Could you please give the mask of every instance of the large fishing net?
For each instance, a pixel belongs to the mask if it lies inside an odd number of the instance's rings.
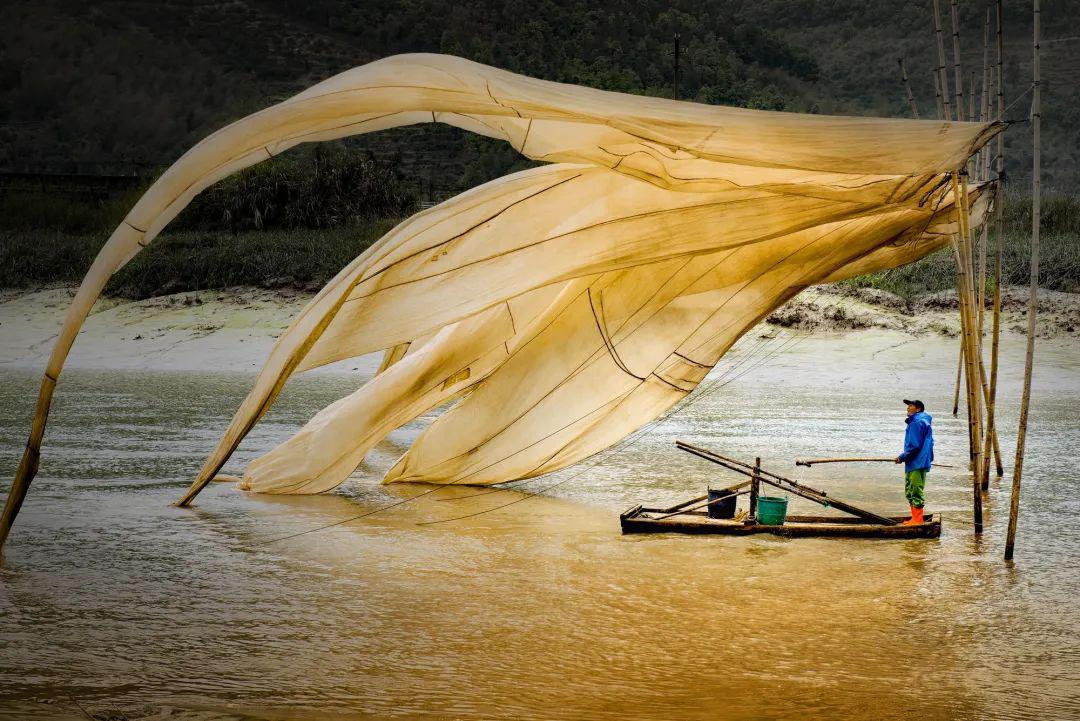
[[[957,198],[950,180],[1001,124],[802,115],[712,106],[614,93],[528,78],[454,57],[403,54],[350,70],[216,132],[185,153],[140,199],[97,256],[72,304],[46,369],[29,446],[7,506],[12,517],[33,474],[53,389],[74,339],[109,278],[147,245],[201,190],[230,174],[305,143],[437,121],[506,141],[523,155],[547,164],[492,181],[405,220],[357,258],[322,289],[278,340],[251,389],[182,502],[187,502],[217,473],[294,373],[374,351],[387,351],[380,373],[362,387],[318,413],[295,436],[247,466],[242,486],[259,492],[316,494],[343,483],[379,439],[432,408],[458,398],[389,470],[386,481],[488,484],[553,472],[604,449],[650,421],[691,392],[742,334],[804,288],[914,261],[948,244],[958,229],[957,203],[969,209],[973,228],[981,223],[991,195],[981,185],[970,188],[970,205]]]

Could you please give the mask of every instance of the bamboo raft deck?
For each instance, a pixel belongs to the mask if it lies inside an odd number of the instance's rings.
[[[805,537],[838,537],[894,539],[924,539],[940,537],[941,521],[932,514],[926,514],[924,524],[906,526],[901,524],[908,516],[891,517],[895,525],[883,525],[862,518],[830,516],[788,515],[783,525],[772,526],[753,522],[710,518],[705,511],[691,511],[675,516],[664,518],[670,509],[647,508],[639,504],[620,515],[622,534],[656,533],[712,534],[741,536],[765,533],[790,538]]]

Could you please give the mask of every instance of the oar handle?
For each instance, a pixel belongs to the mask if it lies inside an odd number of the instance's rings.
[[[894,462],[896,457],[875,457],[873,458],[833,458],[819,459],[797,460],[795,462],[797,466],[804,466],[809,467],[815,464],[832,463],[857,462]]]
[[[795,465],[809,467],[816,464],[833,463],[858,462],[896,462],[895,457],[877,457],[873,458],[841,458],[819,459],[796,460]],[[933,463],[935,467],[954,469],[958,467],[952,465],[937,463]]]

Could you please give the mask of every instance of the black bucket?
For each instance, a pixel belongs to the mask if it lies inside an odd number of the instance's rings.
[[[736,512],[737,502],[738,498],[736,494],[725,489],[718,490],[708,489],[708,497],[709,505],[707,506],[708,516],[715,519],[733,519]]]

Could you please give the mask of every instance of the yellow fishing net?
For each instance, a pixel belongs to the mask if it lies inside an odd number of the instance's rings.
[[[311,301],[277,342],[259,376],[182,502],[187,502],[216,474],[293,373],[372,351],[387,350],[382,371],[362,388],[317,414],[296,436],[248,466],[242,485],[262,492],[311,493],[331,489],[348,477],[371,447],[392,430],[458,395],[462,399],[424,432],[386,477],[442,483],[492,483],[550,472],[604,449],[687,396],[740,335],[804,287],[910,262],[946,245],[958,226],[949,179],[1002,126],[990,124],[803,115],[730,108],[627,95],[537,80],[445,55],[402,55],[350,70],[218,131],[189,150],[141,198],[99,253],[72,304],[46,369],[30,443],[5,512],[11,518],[33,473],[52,391],[75,336],[109,278],[153,239],[201,190],[228,175],[300,144],[419,123],[440,122],[504,140],[527,157],[549,163],[481,186],[405,220],[345,268]],[[986,211],[989,194],[975,187],[971,224],[977,227]]]

